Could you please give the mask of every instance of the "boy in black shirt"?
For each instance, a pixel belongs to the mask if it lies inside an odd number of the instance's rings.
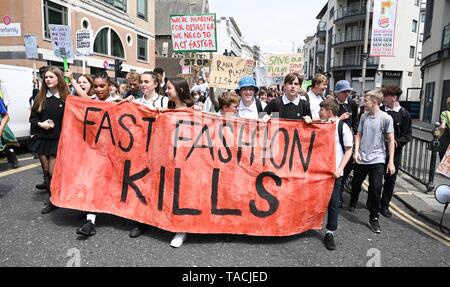
[[[385,173],[384,180],[383,193],[382,193],[380,213],[384,216],[390,218],[392,215],[389,209],[389,204],[392,198],[394,187],[400,164],[402,152],[402,148],[412,139],[412,121],[409,113],[407,110],[400,106],[399,99],[403,91],[398,86],[387,86],[382,89],[383,97],[383,105],[380,110],[387,112],[392,117],[394,125],[395,145],[394,163],[395,169],[395,173],[391,175]]]
[[[285,77],[284,82],[284,95],[273,100],[268,104],[264,110],[265,113],[268,113],[264,116],[263,120],[267,122],[272,117],[287,119],[294,119],[298,120],[303,119],[308,123],[312,122],[311,118],[312,118],[309,102],[301,99],[299,94],[300,88],[302,84],[302,77],[297,73],[290,73]],[[278,116],[275,114],[278,113]]]

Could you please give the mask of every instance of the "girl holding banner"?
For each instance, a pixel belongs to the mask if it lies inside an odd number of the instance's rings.
[[[95,94],[91,98],[98,100],[107,102],[111,100],[110,92],[111,81],[109,77],[106,72],[102,72],[94,76],[93,81],[92,89]],[[84,236],[92,236],[96,234],[95,226],[96,214],[90,213],[87,216],[86,221],[81,227],[77,229],[76,234]]]
[[[169,101],[167,97],[158,94],[156,90],[158,88],[159,91],[160,84],[159,79],[157,74],[153,72],[144,72],[140,77],[140,88],[143,93],[143,97],[135,100],[133,96],[129,96],[126,100],[130,102],[134,102],[145,106],[152,110],[167,109]],[[129,233],[129,237],[136,238],[140,236],[146,229],[146,225],[138,222],[136,226]]]
[[[63,73],[59,68],[51,66],[46,72],[39,92],[34,102],[29,120],[35,135],[30,142],[29,149],[38,154],[44,174],[44,179],[46,187],[51,198],[50,184],[56,159],[58,144],[61,131],[64,111],[66,98],[69,94],[68,88],[65,82]],[[49,213],[57,208],[51,202],[40,212],[43,214]]]
[[[194,100],[190,92],[189,86],[186,80],[182,78],[172,78],[167,81],[167,86],[166,93],[169,99],[169,109],[174,109],[193,108]],[[186,233],[176,233],[170,244],[171,247],[177,248],[181,246],[186,239]]]
[[[87,75],[80,75],[76,81],[73,77],[73,73],[69,70],[66,70],[65,75],[70,81],[71,84],[73,88],[72,95],[78,96],[86,98],[91,97],[92,93],[93,95],[92,88],[93,80],[91,76]]]

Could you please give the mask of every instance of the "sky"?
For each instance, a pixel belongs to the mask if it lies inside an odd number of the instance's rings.
[[[233,17],[242,33],[244,41],[251,45],[259,45],[263,53],[291,53],[294,45],[296,51],[298,47],[304,45],[303,40],[308,36],[314,35],[319,21],[315,18],[327,2],[327,0],[222,0],[209,0],[209,5],[210,13],[216,13],[218,18],[224,16],[229,17]]]

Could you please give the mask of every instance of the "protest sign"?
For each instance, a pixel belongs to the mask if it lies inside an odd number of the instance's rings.
[[[302,89],[305,91],[307,91],[308,86],[312,85],[312,80],[303,80],[302,85]]]
[[[209,14],[183,15],[178,15],[170,16],[170,22],[172,34],[173,50],[176,52],[217,52],[216,16],[214,12]]]
[[[61,207],[87,211],[113,214],[174,232],[205,233],[226,233],[271,236],[285,236],[320,228],[330,199],[334,183],[335,157],[335,123],[306,124],[302,121],[285,121],[274,119],[268,123],[254,120],[234,119],[203,113],[188,109],[159,112],[150,110],[141,105],[130,103],[115,104],[68,96],[55,170],[52,180],[52,203]]]
[[[450,178],[450,145],[449,145],[443,159],[442,160],[438,167],[438,172],[448,178]]]
[[[255,63],[254,60],[235,57],[221,56],[216,56],[211,60],[210,75],[210,81],[209,86],[212,87],[228,89],[234,89],[238,88],[238,82],[243,76],[252,75]]]
[[[88,29],[81,29],[76,32],[76,54],[79,56],[89,56],[93,55],[93,31]]]
[[[299,75],[304,75],[303,68],[303,54],[273,54],[268,56],[267,61],[267,71],[268,77],[279,77],[284,78],[287,74],[295,72],[301,74]]]
[[[52,41],[54,55],[61,58],[73,59],[73,51],[72,44],[71,31],[70,26],[62,25],[49,25],[49,29]]]
[[[390,57],[394,57],[394,50],[395,28],[396,24],[397,4],[397,0],[391,0],[387,1],[383,0],[374,0],[374,8],[372,23],[373,23],[372,32],[371,43],[370,56]]]
[[[0,24],[0,37],[8,37],[21,36],[21,24],[19,23],[14,23],[6,24],[2,23],[4,24]]]
[[[29,59],[37,59],[38,57],[37,36],[27,35],[25,35],[24,38],[26,54],[26,58]]]

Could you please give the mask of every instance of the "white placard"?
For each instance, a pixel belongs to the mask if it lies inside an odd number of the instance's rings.
[[[89,56],[93,55],[93,30],[85,29],[81,29],[76,32],[76,52],[77,56]]]
[[[0,37],[4,37],[21,36],[21,24],[19,23],[12,23],[8,25],[6,25],[2,23],[1,25],[0,23]]]
[[[52,41],[53,49],[55,56],[62,58],[73,59],[74,56],[73,51],[72,44],[71,31],[70,26],[62,25],[49,25],[49,29]]]

